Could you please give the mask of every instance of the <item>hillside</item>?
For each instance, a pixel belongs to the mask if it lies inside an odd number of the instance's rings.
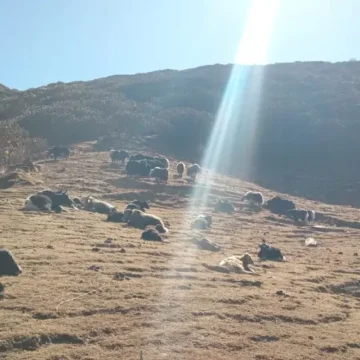
[[[190,231],[190,220],[198,213],[211,213],[215,196],[239,204],[241,194],[248,190],[261,190],[268,200],[274,192],[237,179],[218,174],[213,175],[209,207],[189,210],[191,187],[185,180],[171,178],[168,185],[157,185],[148,180],[125,180],[123,165],[111,167],[108,152],[92,152],[92,145],[87,143],[75,146],[75,153],[67,160],[41,162],[42,170],[34,175],[44,183],[40,185],[18,185],[0,192],[0,231],[2,244],[11,250],[23,269],[23,274],[15,278],[0,278],[6,286],[5,298],[0,304],[0,358],[6,360],[79,360],[118,359],[139,360],[141,350],[144,360],[173,359],[219,359],[293,360],[308,359],[360,359],[360,313],[359,290],[360,279],[358,249],[359,230],[348,227],[327,227],[327,233],[307,226],[298,226],[265,210],[258,213],[239,211],[232,215],[213,214],[213,228],[209,231]],[[169,243],[156,243],[140,240],[140,231],[121,224],[105,222],[106,215],[74,210],[58,214],[25,213],[21,209],[27,196],[44,187],[68,189],[70,196],[97,195],[121,208],[129,201],[139,197],[150,200],[150,211],[170,223]],[[286,262],[256,262],[257,276],[242,274],[227,274],[211,271],[203,265],[217,265],[224,257],[249,251],[256,258],[257,246],[263,239],[281,248],[287,258]],[[349,207],[328,205],[299,198],[291,198],[299,207],[310,208],[329,216],[351,221],[359,220],[360,211]],[[222,250],[217,253],[198,249],[190,240],[200,234],[222,246]],[[303,242],[310,235],[320,243],[317,248],[307,248]],[[198,179],[198,185],[203,187],[207,172]],[[172,174],[174,174],[176,161],[170,157]],[[100,266],[99,271],[89,270],[92,265]],[[106,244],[106,238],[112,238],[112,244]],[[141,146],[133,143],[133,148],[139,150]]]
[[[247,75],[239,85],[244,91],[237,95],[237,103],[243,103],[238,126],[233,132],[235,141],[229,153],[232,158],[220,170],[224,173],[245,177],[267,187],[331,203],[360,206],[359,166],[360,143],[357,138],[360,130],[360,62],[352,61],[343,63],[301,62],[242,68]],[[0,88],[0,120],[15,120],[32,136],[46,139],[49,144],[68,144],[91,140],[110,133],[139,137],[150,136],[158,138],[151,144],[167,155],[173,155],[179,158],[201,160],[208,139],[233,65],[212,65],[183,71],[167,70],[143,74],[113,76],[86,82],[58,83],[25,91],[17,91]],[[256,122],[256,133],[252,144],[251,171],[244,170],[244,161],[249,156],[243,147],[243,140],[248,134],[240,124],[245,121]]]
[[[18,91],[13,89],[11,89],[1,84],[0,85],[0,99],[3,99],[10,98],[15,95],[17,95]]]

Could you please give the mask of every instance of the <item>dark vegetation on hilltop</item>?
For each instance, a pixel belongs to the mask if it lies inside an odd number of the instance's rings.
[[[358,165],[360,149],[358,138],[360,131],[360,62],[351,61],[342,63],[302,62],[248,67],[250,83],[262,74],[262,96],[258,108],[254,100],[257,94],[249,87],[245,87],[243,101],[245,105],[239,120],[257,117],[256,144],[252,161],[251,179],[265,186],[330,202],[360,205],[358,198],[360,188],[357,184],[360,173]],[[123,134],[127,136],[157,138],[153,143],[159,151],[182,158],[200,159],[207,141],[231,71],[232,65],[213,65],[182,71],[167,70],[126,76],[113,76],[86,82],[58,83],[25,91],[15,91],[0,85],[0,121],[7,124],[14,121],[32,137],[43,138],[49,144],[67,144],[94,139],[107,134]],[[243,128],[234,131],[239,140],[233,144],[233,168],[223,170],[235,175],[244,174],[239,155],[248,156],[243,150]],[[8,144],[1,139],[2,154]],[[45,145],[38,139],[37,144],[42,143],[33,152]],[[27,135],[23,131],[22,140]]]

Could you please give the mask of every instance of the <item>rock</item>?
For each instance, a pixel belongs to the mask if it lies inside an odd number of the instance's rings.
[[[289,297],[288,293],[287,295],[283,290],[278,290],[276,293],[276,295],[281,296]]]
[[[88,270],[98,271],[103,268],[100,266],[93,265],[89,267],[88,266]]]
[[[17,276],[21,274],[22,273],[22,269],[21,268],[17,263],[15,259],[10,251],[4,248],[0,250],[0,276]]]
[[[130,280],[130,278],[123,273],[117,273],[114,275],[114,279],[117,280],[123,281],[124,280]]]

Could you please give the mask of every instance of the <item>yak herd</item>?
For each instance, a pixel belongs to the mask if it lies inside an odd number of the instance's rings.
[[[168,242],[165,236],[169,231],[170,224],[159,217],[148,212],[150,208],[149,202],[142,200],[134,200],[121,209],[103,200],[90,195],[83,197],[70,197],[66,191],[57,191],[45,189],[29,196],[25,199],[24,211],[50,212],[59,213],[69,208],[99,213],[107,216],[107,222],[125,223],[129,226],[142,230],[141,236],[142,240]],[[310,224],[315,221],[315,211],[306,209],[297,209],[294,202],[279,196],[265,201],[261,192],[248,191],[239,199],[241,208],[245,207],[255,211],[267,210],[273,213],[290,218],[298,223]],[[169,178],[169,160],[163,157],[156,157],[140,154],[130,155],[126,150],[110,150],[110,156],[111,162],[121,161],[125,164],[127,158],[125,169],[127,176],[150,177],[166,183]],[[255,264],[251,256],[247,252],[240,256],[231,256],[223,260],[216,266],[208,267],[223,272],[233,272],[258,275],[251,266]],[[17,263],[9,250],[0,248],[0,275],[18,275],[22,273],[22,269]],[[279,249],[264,242],[259,245],[258,259],[263,260],[284,261],[285,257]],[[185,163],[181,162],[176,165],[177,176],[181,178],[185,172],[194,182],[201,171],[201,167],[197,164],[193,164],[186,168]],[[198,230],[211,230],[213,220],[212,215],[200,214],[191,222],[191,229]],[[238,211],[233,204],[226,200],[218,199],[213,206],[214,213],[225,213],[230,214]],[[56,159],[61,156],[68,157],[71,149],[57,146],[49,149],[48,153]],[[217,245],[209,244],[208,239],[203,239],[211,249],[220,249]]]
[[[128,152],[124,150],[110,150],[110,157],[112,162],[121,161],[124,163],[127,158],[129,159],[125,169],[128,176],[137,176],[154,178],[158,181],[166,183],[169,178],[169,160],[163,157],[156,157],[140,154],[130,156]],[[186,174],[195,181],[198,175],[201,171],[201,167],[197,164],[194,164],[187,168]],[[178,177],[182,177],[185,171],[185,164],[181,161],[177,166]]]

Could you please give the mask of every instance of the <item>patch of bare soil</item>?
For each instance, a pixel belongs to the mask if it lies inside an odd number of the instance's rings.
[[[0,358],[13,360],[140,359],[141,350],[144,360],[167,359],[273,359],[360,359],[360,301],[357,293],[360,279],[359,230],[351,226],[342,226],[342,232],[322,231],[310,226],[299,226],[288,220],[265,211],[256,212],[240,210],[231,215],[212,212],[215,197],[230,200],[236,205],[246,190],[261,190],[267,199],[276,194],[238,179],[217,175],[211,177],[210,202],[205,208],[189,208],[193,187],[205,188],[206,173],[200,176],[197,185],[189,185],[186,180],[174,177],[176,163],[171,164],[171,176],[168,185],[159,185],[148,179],[125,179],[124,166],[111,167],[108,152],[91,152],[86,144],[81,144],[70,159],[44,162],[41,174],[42,184],[31,183],[13,186],[0,191],[0,227],[1,243],[13,253],[24,272],[17,278],[0,278],[5,287],[5,296],[0,302]],[[150,200],[150,212],[161,217],[171,225],[167,243],[145,241],[140,238],[141,231],[122,224],[105,222],[106,215],[73,210],[61,213],[27,213],[20,210],[27,196],[44,187],[67,189],[71,196],[85,196],[89,194],[105,199],[121,209],[128,201],[138,198]],[[324,215],[350,223],[359,221],[360,211],[349,207],[333,206],[298,198],[290,197],[299,207],[312,209]],[[253,257],[258,276],[212,271],[224,257],[243,254],[247,249]],[[287,262],[258,262],[256,256],[258,244],[264,239],[280,248],[286,257]],[[191,220],[199,213],[213,214],[212,230],[190,230]],[[204,238],[219,246],[219,251],[203,250],[194,240]],[[337,229],[341,227],[320,217],[319,227]],[[320,244],[314,248],[305,247],[304,240],[311,236]]]

